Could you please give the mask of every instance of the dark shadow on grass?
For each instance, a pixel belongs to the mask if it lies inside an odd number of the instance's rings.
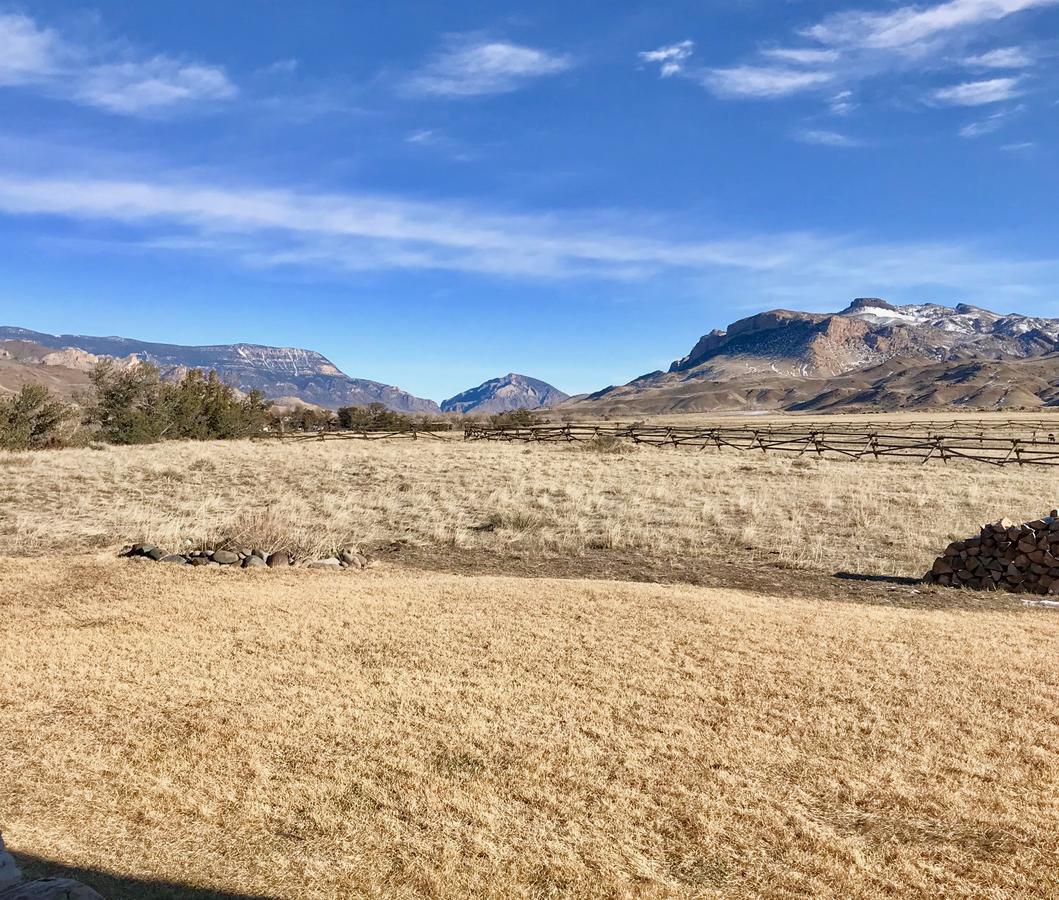
[[[905,586],[913,586],[923,584],[922,579],[910,577],[892,576],[857,573],[841,571],[834,573],[834,578],[864,582],[883,583]]]
[[[121,875],[101,870],[77,867],[11,850],[26,879],[53,878],[71,878],[92,887],[106,900],[282,900],[278,895],[250,894],[235,893],[223,890],[189,886],[175,882]]]

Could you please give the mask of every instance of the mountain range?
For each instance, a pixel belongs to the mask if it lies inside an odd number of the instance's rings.
[[[777,309],[753,315],[702,336],[689,351],[663,371],[650,372],[626,384],[571,398],[544,381],[513,373],[487,381],[438,404],[383,383],[348,376],[322,355],[311,350],[244,344],[190,347],[113,337],[47,334],[14,327],[0,327],[0,391],[16,390],[27,381],[40,381],[68,396],[87,387],[90,368],[101,358],[113,358],[126,365],[142,359],[158,365],[167,377],[178,377],[190,368],[212,369],[240,390],[260,389],[272,401],[306,403],[329,408],[378,402],[400,412],[498,413],[518,408],[561,407],[565,415],[637,416],[663,413],[733,411],[892,411],[957,407],[990,409],[1059,406],[1059,319],[997,313],[964,304],[949,307],[936,304],[893,305],[879,298],[859,298],[836,314]]]
[[[10,359],[44,368],[65,367],[73,371],[62,376],[62,382],[87,382],[87,374],[78,379],[75,372],[87,373],[95,362],[104,357],[127,361],[138,359],[156,364],[166,377],[178,377],[190,368],[214,369],[222,379],[243,391],[257,389],[273,400],[295,400],[327,408],[366,405],[379,401],[395,411],[431,413],[441,411],[435,402],[414,396],[393,386],[348,376],[321,354],[310,350],[272,347],[250,344],[191,346],[144,342],[121,337],[98,337],[78,335],[53,335],[12,327],[0,327],[0,349],[6,348]]]
[[[569,397],[544,381],[512,373],[486,382],[441,403],[418,397],[390,385],[346,375],[326,357],[314,351],[249,344],[194,346],[144,342],[127,338],[48,334],[10,326],[0,328],[0,392],[17,390],[26,382],[39,382],[67,397],[89,388],[89,371],[102,359],[112,359],[125,366],[142,360],[156,364],[166,378],[178,378],[191,368],[217,371],[221,378],[244,392],[257,388],[270,400],[287,405],[297,402],[331,409],[380,403],[392,410],[409,413],[496,413],[518,408],[530,409],[554,405]]]
[[[673,362],[667,371],[657,371],[576,399],[566,409],[582,414],[631,415],[724,410],[761,411],[827,411],[926,409],[951,407],[1008,408],[1059,404],[1059,320],[1012,314],[1003,315],[963,304],[952,307],[930,304],[896,306],[877,298],[859,298],[837,314],[775,310],[754,315],[702,336],[688,354]]]

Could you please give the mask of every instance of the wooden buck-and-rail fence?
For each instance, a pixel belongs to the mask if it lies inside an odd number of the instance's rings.
[[[520,426],[467,425],[463,439],[541,443],[550,442],[582,442],[618,439],[651,446],[705,450],[709,449],[824,456],[840,456],[857,459],[912,459],[920,462],[970,460],[996,465],[1059,465],[1059,422],[1014,420],[1006,421],[957,421],[934,423],[786,423],[782,424],[683,426],[642,424],[547,424]]]

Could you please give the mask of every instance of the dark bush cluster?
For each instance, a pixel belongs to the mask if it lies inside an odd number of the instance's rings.
[[[266,427],[268,406],[261,393],[255,390],[244,396],[220,379],[214,371],[207,374],[195,369],[189,370],[179,381],[172,383],[163,380],[157,367],[146,363],[119,369],[110,361],[103,361],[96,366],[91,375],[95,393],[85,410],[85,424],[94,429],[101,440],[116,444],[141,444],[167,439],[230,439],[260,434]]]

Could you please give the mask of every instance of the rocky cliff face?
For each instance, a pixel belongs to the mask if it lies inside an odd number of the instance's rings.
[[[1004,315],[962,304],[950,308],[935,304],[895,306],[877,298],[859,298],[837,314],[776,310],[755,315],[704,335],[686,356],[675,361],[667,372],[650,373],[624,386],[604,389],[575,404],[583,410],[613,414],[731,409],[925,409],[959,405],[992,408],[1050,405],[1056,402],[1059,320],[1012,314]]]
[[[441,409],[445,412],[494,414],[519,409],[535,409],[556,405],[570,399],[568,395],[543,381],[514,373],[493,379],[442,402]]]
[[[432,401],[416,397],[393,386],[347,376],[324,356],[311,350],[244,344],[207,346],[186,346],[136,341],[128,338],[46,334],[13,327],[0,327],[0,340],[6,347],[31,345],[52,350],[51,361],[42,358],[37,362],[74,368],[88,368],[97,358],[140,359],[156,364],[165,374],[177,376],[191,367],[217,371],[221,378],[244,392],[257,388],[268,398],[293,398],[328,408],[381,402],[391,409],[404,412],[438,412],[438,405]]]

